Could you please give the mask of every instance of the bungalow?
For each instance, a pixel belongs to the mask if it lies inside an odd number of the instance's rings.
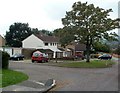
[[[57,52],[58,55],[56,56],[59,57],[61,56],[60,52],[61,53],[63,52],[61,51],[57,48],[60,44],[59,43],[59,38],[58,38],[54,36],[48,36],[41,34],[35,34],[37,35],[33,34],[31,35],[22,41],[22,47],[24,48],[28,48],[43,49],[49,49],[53,51],[54,53],[53,54],[53,58],[55,58]]]

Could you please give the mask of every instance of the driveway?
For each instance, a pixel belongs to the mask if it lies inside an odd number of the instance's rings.
[[[110,68],[89,69],[87,68],[70,68],[58,67],[50,66],[39,64],[35,64],[28,62],[10,62],[10,68],[16,70],[21,71],[29,75],[29,79],[31,80],[42,81],[47,80],[52,78],[56,80],[57,82],[57,86],[51,90],[55,91],[118,91],[118,66],[117,64]]]

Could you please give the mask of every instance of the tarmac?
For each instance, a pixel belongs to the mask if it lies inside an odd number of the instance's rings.
[[[39,81],[28,80],[18,84],[9,86],[2,88],[2,93],[11,92],[12,93],[16,92],[23,93],[23,92],[27,93],[31,92],[34,93],[32,92],[36,93],[40,93],[48,91],[56,85],[56,81],[52,79],[50,79],[46,81],[41,81],[43,82]]]

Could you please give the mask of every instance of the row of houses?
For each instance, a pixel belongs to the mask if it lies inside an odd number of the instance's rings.
[[[66,48],[62,47],[61,46],[59,42],[59,38],[54,36],[49,36],[39,33],[41,34],[35,34],[37,35],[33,34],[31,35],[22,41],[22,46],[21,48],[9,47],[2,47],[5,46],[5,41],[3,37],[1,35],[0,38],[1,36],[0,41],[1,41],[0,46],[0,50],[8,52],[10,55],[10,56],[16,53],[20,53],[24,55],[25,55],[26,59],[27,58],[31,57],[32,53],[37,50],[39,50],[40,51],[48,54],[49,58],[55,58],[57,55],[57,58],[65,57],[69,57],[80,54],[84,54],[82,53],[86,50],[86,46],[83,44],[73,42],[65,47]]]

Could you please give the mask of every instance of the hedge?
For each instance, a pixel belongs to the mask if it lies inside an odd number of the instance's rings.
[[[6,52],[3,52],[2,50],[2,68],[7,69],[9,65],[9,59],[10,55]]]

